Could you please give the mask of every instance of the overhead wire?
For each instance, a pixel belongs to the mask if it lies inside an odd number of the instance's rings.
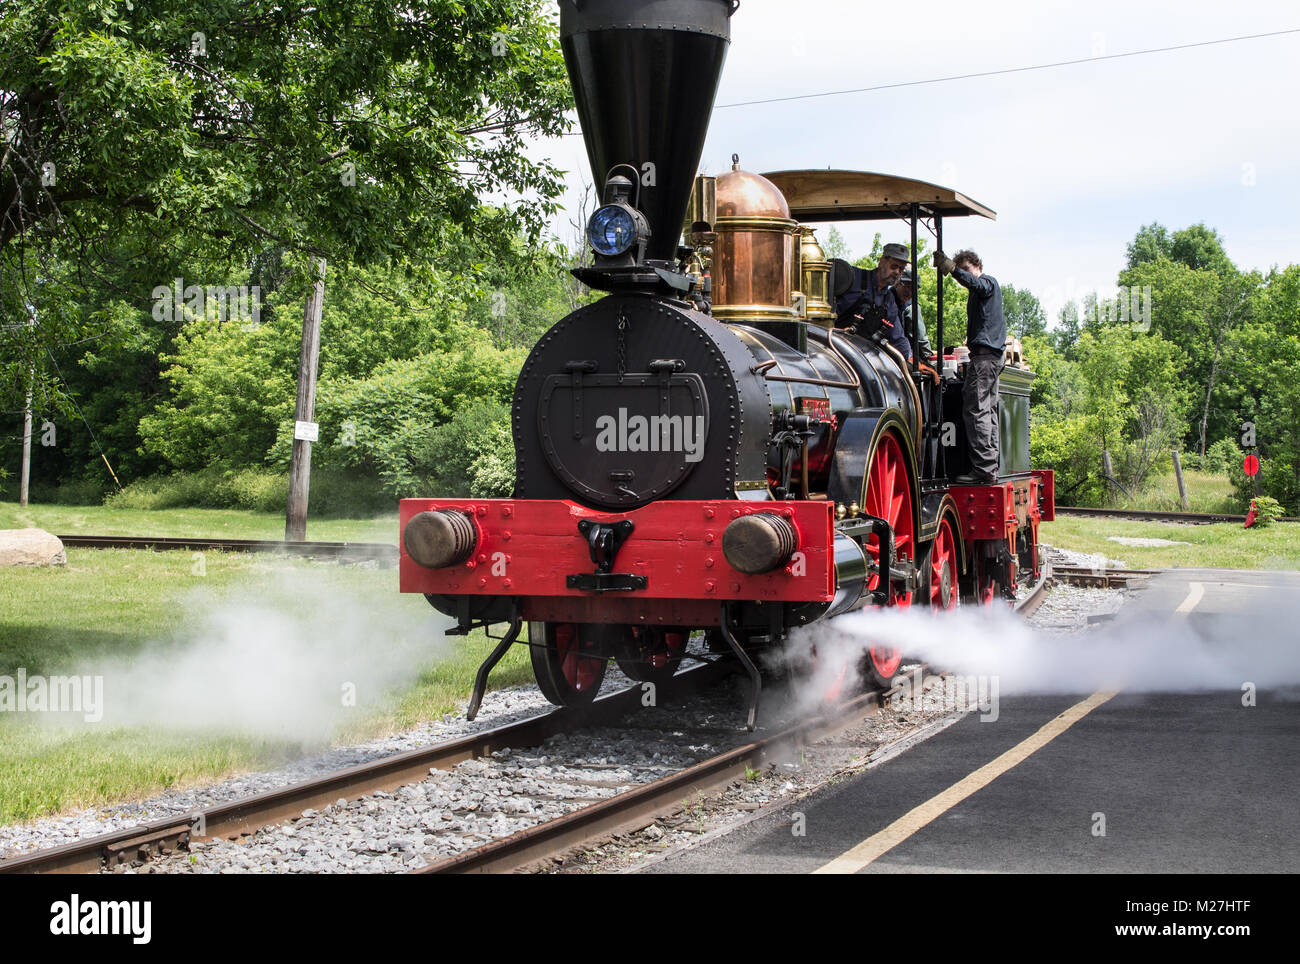
[[[1275,37],[1300,33],[1300,27],[1282,30],[1138,50],[1113,54],[1105,54],[1046,63],[1004,68],[865,87],[799,94],[714,105],[714,110],[779,103],[896,89],[1049,69],[1170,52]],[[581,136],[581,131],[567,133],[561,136]]]
[[[1285,30],[1154,48],[1115,54],[1107,54],[1054,62],[970,73],[866,87],[778,97],[716,105],[714,109],[721,109],[800,100],[892,89],[1048,69],[1195,48],[1300,33],[1300,27]]]

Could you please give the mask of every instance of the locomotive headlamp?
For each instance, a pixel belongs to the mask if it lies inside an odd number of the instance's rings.
[[[638,240],[637,211],[623,204],[610,204],[599,208],[590,219],[588,230],[588,239],[594,251],[598,254],[606,256],[618,256],[626,253]]]
[[[773,571],[787,563],[798,547],[797,535],[792,523],[783,517],[768,513],[754,513],[739,517],[728,524],[723,534],[722,545],[723,554],[731,566],[742,573],[754,575]]]
[[[438,510],[420,512],[408,522],[403,533],[403,544],[410,558],[425,568],[438,569],[464,562],[474,550],[478,540],[478,534],[474,523],[468,515],[454,510]]]
[[[639,184],[618,171],[626,171],[639,179],[636,169],[630,165],[620,164],[611,169],[607,177],[603,195],[603,202],[589,220],[587,227],[587,239],[596,255],[606,258],[622,258],[628,255],[639,264],[651,232],[646,218],[638,208]]]

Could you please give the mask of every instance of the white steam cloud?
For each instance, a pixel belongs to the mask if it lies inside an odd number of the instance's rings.
[[[923,609],[861,610],[791,634],[787,655],[807,669],[808,652],[816,649],[815,669],[802,687],[801,702],[811,708],[821,700],[842,666],[857,667],[871,645],[900,647],[907,656],[964,676],[996,678],[1003,696],[1013,693],[1078,693],[1104,689],[1149,692],[1169,692],[1236,689],[1248,682],[1263,690],[1300,685],[1300,648],[1295,627],[1300,626],[1300,605],[1294,602],[1272,609],[1193,617],[1137,615],[1072,635],[1051,634],[1036,628],[1003,606],[981,607],[969,606],[939,615]]]
[[[421,670],[448,650],[444,632],[454,621],[433,611],[422,599],[360,587],[341,589],[336,580],[315,575],[309,570],[283,570],[264,574],[233,592],[195,591],[180,609],[182,623],[173,642],[156,644],[129,658],[87,665],[79,672],[104,676],[104,716],[99,726],[153,726],[204,733],[232,733],[312,743],[327,741],[339,724],[383,706],[396,688],[414,681]]]

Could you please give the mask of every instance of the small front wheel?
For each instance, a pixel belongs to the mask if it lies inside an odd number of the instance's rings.
[[[529,622],[530,651],[533,671],[542,694],[552,703],[560,706],[579,705],[591,702],[599,690],[606,671],[607,655],[604,651],[595,627],[586,624]]]

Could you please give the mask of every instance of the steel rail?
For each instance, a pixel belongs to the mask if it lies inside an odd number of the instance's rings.
[[[352,800],[379,791],[388,791],[423,779],[431,769],[446,769],[465,760],[483,757],[499,749],[535,747],[555,735],[586,727],[607,725],[642,707],[642,686],[635,685],[580,707],[561,707],[542,715],[431,747],[417,749],[336,771],[308,781],[238,800],[156,820],[83,840],[0,860],[0,873],[94,873],[106,865],[168,853],[187,846],[191,839],[240,836],[300,815],[304,809],[327,806],[342,798]],[[684,672],[657,689],[661,702],[682,699],[734,670],[729,664],[710,663]]]
[[[1053,566],[1052,577],[1072,584],[1096,588],[1107,588],[1126,587],[1131,579],[1143,579],[1159,573],[1164,570],[1128,569],[1109,569],[1078,566]]]
[[[395,564],[398,558],[398,549],[395,545],[379,543],[341,542],[290,542],[274,540],[190,538],[186,537],[138,537],[83,535],[56,535],[66,547],[109,549],[113,548],[171,550],[249,552],[282,552],[293,555],[348,557],[364,560],[372,559]]]
[[[1015,601],[1015,610],[1017,614],[1026,617],[1030,615],[1040,607],[1046,596],[1051,584],[1052,567],[1043,563],[1038,582],[1033,586],[1028,595]]]

